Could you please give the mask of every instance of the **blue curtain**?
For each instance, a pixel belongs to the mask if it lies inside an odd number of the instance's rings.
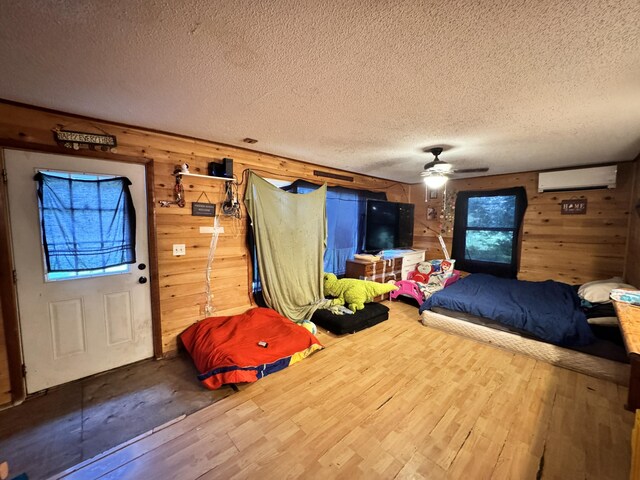
[[[38,195],[40,206],[43,242],[48,272],[95,270],[135,262],[136,227],[135,212],[129,188],[130,182],[129,178],[121,177],[99,180],[83,180],[60,177],[39,173],[34,178],[38,183]]]
[[[346,261],[351,258],[362,249],[362,240],[364,228],[364,218],[367,199],[386,200],[386,194],[382,192],[375,192],[337,187],[328,187],[326,199],[326,210],[328,229],[326,249],[324,255],[324,271],[336,274],[337,276],[344,275],[346,268]],[[319,185],[299,180],[284,189],[296,193],[304,194],[316,190]]]

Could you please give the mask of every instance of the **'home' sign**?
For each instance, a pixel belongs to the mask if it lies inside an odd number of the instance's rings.
[[[561,200],[561,214],[565,215],[582,214],[586,214],[587,210],[587,198],[577,199]]]

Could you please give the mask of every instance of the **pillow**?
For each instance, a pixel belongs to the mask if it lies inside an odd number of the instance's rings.
[[[434,259],[417,263],[416,269],[419,273],[428,276],[434,274],[442,274],[443,279],[447,279],[453,275],[454,269],[455,259],[447,260]]]
[[[611,301],[609,297],[611,290],[618,288],[626,288],[635,289],[635,287],[631,285],[623,283],[623,279],[620,277],[614,277],[610,279],[594,281],[583,284],[578,290],[578,295],[582,298],[592,303],[603,303]]]

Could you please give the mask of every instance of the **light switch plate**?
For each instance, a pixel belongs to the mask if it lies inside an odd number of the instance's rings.
[[[173,255],[176,256],[182,256],[186,254],[186,245],[184,244],[173,244]]]

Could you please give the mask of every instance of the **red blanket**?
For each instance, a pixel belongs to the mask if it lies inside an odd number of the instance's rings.
[[[191,326],[179,336],[190,354],[200,374],[198,378],[208,389],[215,389],[225,384],[245,382],[253,382],[262,377],[291,365],[323,347],[310,332],[271,309],[257,307],[239,315],[207,318]]]

